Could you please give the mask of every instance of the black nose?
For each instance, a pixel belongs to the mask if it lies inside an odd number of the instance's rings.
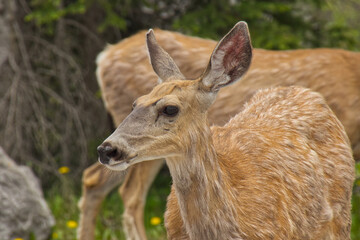
[[[113,147],[108,143],[103,143],[103,144],[97,147],[97,149],[99,157],[99,161],[103,164],[108,164],[111,158],[115,158],[118,154],[118,153],[117,149]]]

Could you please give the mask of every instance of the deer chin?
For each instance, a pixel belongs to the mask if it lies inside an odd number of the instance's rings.
[[[120,160],[116,160],[112,158],[110,159],[109,163],[105,164],[104,165],[109,169],[115,171],[125,171],[127,168],[136,163],[134,160],[136,159],[137,155],[131,157],[129,157],[125,159]]]

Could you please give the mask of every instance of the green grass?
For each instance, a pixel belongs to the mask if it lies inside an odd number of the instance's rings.
[[[351,239],[354,240],[360,240],[360,163],[359,161],[356,165],[356,179],[354,183],[353,193],[352,202],[352,226]]]
[[[66,225],[72,221],[78,222],[79,211],[77,207],[77,202],[79,199],[79,194],[74,194],[74,189],[68,188],[69,192],[67,193],[61,190],[64,188],[61,186],[54,186],[52,189],[45,193],[46,198],[50,208],[56,220],[56,224],[53,230],[52,239],[67,240],[71,240],[76,239],[76,226],[72,228]]]
[[[357,194],[354,194],[352,200],[352,226],[351,239],[354,240],[360,240],[360,181],[358,180],[359,187],[357,187]]]
[[[79,210],[77,204],[80,198],[81,192],[72,186],[69,179],[64,178],[61,184],[53,186],[50,190],[44,193],[50,208],[56,220],[56,224],[53,230],[52,240],[76,240],[76,228],[72,228],[68,225],[69,221],[75,221],[77,224],[79,220]],[[144,217],[147,234],[149,240],[159,240],[166,239],[166,234],[163,217],[167,197],[170,191],[170,186],[171,180],[169,174],[165,171],[161,171],[155,180],[152,188],[150,189],[146,204]],[[96,228],[95,232],[96,240],[125,240],[125,236],[122,227],[121,215],[123,211],[123,207],[121,199],[118,194],[117,189],[113,190],[102,204],[99,216],[96,221]],[[150,223],[152,217],[160,217],[161,223],[155,226]]]
[[[171,180],[168,174],[162,171],[157,177],[152,188],[150,190],[146,203],[144,216],[145,226],[147,233],[148,239],[154,239],[159,240],[166,239],[166,232],[165,230],[163,216],[165,209],[166,200],[169,193]],[[123,211],[122,201],[115,189],[106,199],[102,204],[101,215],[97,218],[96,233],[96,239],[106,240],[125,239],[124,234],[122,230],[121,215]],[[151,217],[158,217],[161,219],[161,223],[155,226],[150,223]]]
[[[77,204],[81,194],[79,190],[72,186],[70,180],[65,178],[60,185],[53,186],[45,195],[49,205],[56,219],[56,225],[53,230],[53,235],[52,240],[76,240],[76,228],[72,228],[68,226],[69,221],[74,221],[78,222],[79,211],[77,207]],[[147,234],[149,240],[159,240],[166,239],[166,232],[164,227],[163,216],[165,209],[166,199],[169,193],[171,180],[168,173],[162,169],[149,193],[146,204],[144,217]],[[115,189],[106,199],[103,203],[101,209],[100,214],[97,219],[95,236],[97,240],[121,240],[125,239],[122,229],[121,215],[123,211],[122,201]],[[360,240],[360,162],[357,165],[357,180],[355,181],[352,202],[352,227],[351,240]],[[161,217],[161,224],[154,226],[150,224],[151,217]]]

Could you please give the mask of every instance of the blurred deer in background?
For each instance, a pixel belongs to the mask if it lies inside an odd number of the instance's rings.
[[[360,160],[360,54],[342,50],[328,49],[320,49],[285,51],[271,51],[259,49],[254,49],[252,63],[249,70],[243,78],[230,87],[224,88],[219,92],[216,100],[209,110],[208,115],[210,124],[222,125],[242,109],[244,104],[257,90],[274,86],[287,86],[296,85],[306,87],[321,93],[344,126],[352,144],[355,159]],[[146,239],[145,230],[143,222],[143,213],[147,192],[164,161],[158,160],[138,164],[130,168],[125,177],[121,174],[110,174],[100,163],[96,163],[84,171],[83,180],[83,195],[79,204],[81,212],[78,236],[82,240],[94,240],[95,219],[102,201],[108,193],[122,182],[120,193],[124,203],[123,226],[128,239]],[[140,96],[149,93],[156,84],[158,78],[150,66],[144,39],[145,32],[143,31],[114,45],[109,46],[100,54],[97,60],[98,67],[97,72],[98,79],[105,105],[112,117],[117,127],[131,111],[133,102]],[[210,55],[216,44],[214,41],[191,37],[169,31],[155,30],[157,41],[172,57],[186,78],[200,75],[208,62]]]
[[[246,22],[239,22],[217,45],[203,74],[195,80],[187,80],[180,71],[173,60],[157,43],[152,29],[147,33],[147,44],[152,66],[161,81],[150,93],[138,98],[133,105],[133,110],[112,134],[98,147],[99,161],[111,170],[122,171],[137,163],[165,159],[171,174],[173,183],[166,210],[165,224],[169,239],[317,239],[350,239],[351,219],[351,195],[355,172],[350,143],[343,126],[330,109],[321,95],[304,88],[296,87],[278,87],[260,91],[251,98],[242,111],[234,117],[223,127],[215,126],[210,128],[207,119],[207,110],[214,101],[219,90],[241,78],[249,68],[252,55],[252,48]]]

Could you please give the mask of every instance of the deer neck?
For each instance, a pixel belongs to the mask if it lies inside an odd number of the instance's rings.
[[[212,142],[212,136],[210,128],[196,129],[197,136],[191,139],[182,156],[167,158],[167,163],[171,173],[175,190],[179,205],[181,216],[190,239],[241,239],[238,229],[235,214],[235,210],[233,198],[234,194],[231,193],[226,175],[221,169],[216,151]]]

